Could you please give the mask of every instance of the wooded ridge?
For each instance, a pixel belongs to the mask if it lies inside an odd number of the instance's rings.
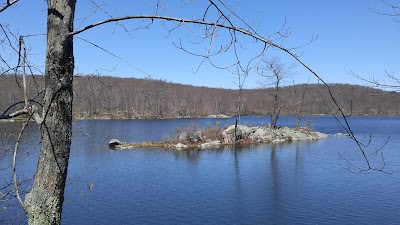
[[[105,76],[74,76],[74,92],[73,113],[76,120],[85,118],[98,119],[157,118],[202,117],[221,114],[232,116],[236,113],[239,90],[200,87],[173,83],[162,80],[111,77]],[[330,84],[330,88],[337,102],[346,115],[400,115],[400,93],[386,91],[364,86],[344,84]],[[282,108],[281,115],[293,115],[297,113],[304,115],[339,114],[334,105],[325,86],[320,84],[301,84],[281,87],[279,91],[279,100]],[[271,88],[261,89],[244,89],[242,98],[245,98],[242,115],[269,115],[269,108],[272,104],[274,90]],[[4,110],[15,102],[23,101],[22,77],[9,75],[0,77],[0,109]],[[28,76],[28,96],[34,96],[44,89],[44,76]],[[40,95],[34,100],[40,103],[44,97]],[[302,108],[301,100],[304,99]]]

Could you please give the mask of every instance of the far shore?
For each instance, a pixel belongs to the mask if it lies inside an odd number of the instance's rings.
[[[234,115],[230,116],[226,115],[225,117],[214,117],[213,115],[209,115],[207,116],[187,116],[165,117],[156,117],[152,116],[146,117],[122,117],[112,116],[110,117],[106,116],[96,117],[97,116],[89,117],[78,117],[74,116],[74,120],[151,120],[155,119],[157,120],[178,119],[227,119],[236,117]],[[347,117],[361,116],[364,117],[375,117],[379,116],[384,117],[393,117],[400,116],[400,115],[378,115],[359,114],[355,115],[344,115]],[[312,114],[310,115],[301,115],[301,117],[310,117],[329,116],[333,116],[330,114]],[[240,115],[243,116],[254,116],[265,117],[269,117],[269,115]],[[295,117],[295,115],[279,115],[282,116],[291,116]],[[340,115],[336,115],[334,116],[341,117],[341,115]]]
[[[180,119],[227,119],[234,118],[234,115],[230,116],[231,115],[217,116],[212,114],[205,116],[192,116],[160,117],[155,116],[141,117],[132,117],[126,118],[128,117],[111,116],[111,117],[103,115],[104,116],[97,116],[85,117],[73,116],[73,120],[157,120]],[[353,117],[355,116],[360,117],[399,117],[400,115],[376,115],[360,114],[355,115],[346,115],[346,117]],[[27,117],[15,117],[11,119],[6,119],[0,120],[0,123],[13,122],[24,122]],[[334,116],[329,114],[312,114],[310,115],[301,115],[301,117],[311,117],[330,116]],[[269,115],[240,115],[243,116],[269,117]],[[287,115],[283,114],[282,116],[296,116],[294,115]],[[334,115],[341,118],[341,115]]]

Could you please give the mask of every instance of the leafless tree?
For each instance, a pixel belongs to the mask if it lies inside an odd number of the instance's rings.
[[[293,97],[295,105],[296,126],[296,128],[298,128],[300,127],[301,116],[304,110],[305,99],[308,86],[309,82],[308,82],[304,84],[296,84],[293,80]]]
[[[240,117],[242,113],[243,107],[244,104],[246,99],[245,98],[243,95],[243,87],[244,85],[249,72],[248,70],[242,71],[238,67],[234,74],[236,74],[237,78],[237,80],[236,84],[238,87],[238,95],[236,105],[235,118],[235,122],[234,133],[235,141],[241,139],[241,133],[238,133],[238,128]]]
[[[263,69],[259,73],[266,81],[261,84],[265,87],[263,88],[269,87],[273,87],[274,90],[273,95],[272,106],[266,108],[269,110],[271,127],[276,128],[280,113],[283,106],[282,102],[280,99],[279,92],[283,81],[293,75],[292,68],[293,70],[293,66],[287,65],[283,63],[277,58],[273,58],[269,60],[263,60]]]

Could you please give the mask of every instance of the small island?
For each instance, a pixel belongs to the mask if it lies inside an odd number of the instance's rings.
[[[279,127],[263,126],[253,126],[237,125],[236,134],[235,133],[235,125],[231,125],[225,129],[214,127],[203,129],[193,127],[189,127],[174,137],[170,139],[158,142],[126,143],[113,138],[109,143],[109,148],[114,149],[152,148],[170,148],[178,150],[189,149],[218,149],[225,146],[240,145],[247,145],[265,143],[279,143],[296,141],[317,140],[326,138],[328,135],[314,130],[302,127],[298,128]]]

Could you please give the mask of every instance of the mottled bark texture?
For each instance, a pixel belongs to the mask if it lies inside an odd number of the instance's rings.
[[[45,76],[45,92],[43,112],[43,121],[41,125],[41,150],[34,183],[32,190],[26,197],[24,204],[28,217],[29,224],[60,224],[61,220],[62,206],[64,198],[64,191],[68,165],[72,132],[71,133],[72,121],[72,107],[73,93],[72,87],[74,63],[73,52],[73,37],[66,35],[73,30],[73,23],[76,0],[48,0],[47,39],[47,46]]]

